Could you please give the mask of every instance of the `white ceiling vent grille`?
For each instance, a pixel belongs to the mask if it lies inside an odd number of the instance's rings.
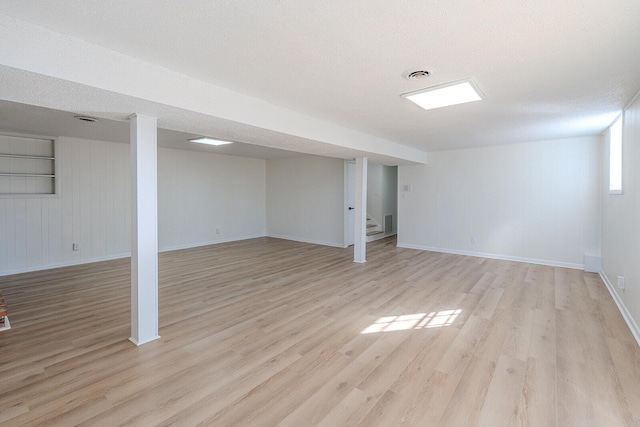
[[[422,80],[427,78],[432,75],[432,70],[426,69],[413,69],[407,71],[403,73],[403,77],[408,80]]]
[[[78,115],[74,116],[74,118],[80,121],[88,123],[94,123],[98,122],[98,119],[94,117],[82,115]]]

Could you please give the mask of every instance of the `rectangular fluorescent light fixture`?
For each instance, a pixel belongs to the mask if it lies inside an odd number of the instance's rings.
[[[210,145],[219,146],[224,145],[231,144],[234,142],[228,141],[220,140],[204,137],[199,137],[201,138],[190,139],[189,141],[191,142]]]
[[[481,93],[472,80],[467,80],[433,87],[428,89],[402,95],[404,97],[415,103],[419,106],[426,110],[477,101],[482,99]]]

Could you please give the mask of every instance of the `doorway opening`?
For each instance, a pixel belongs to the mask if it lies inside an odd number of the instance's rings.
[[[369,163],[367,173],[367,242],[377,240],[397,234],[398,174],[398,167],[375,164]],[[355,223],[355,161],[348,159],[345,163],[345,232],[344,241],[346,247],[353,245],[355,237],[354,231]]]

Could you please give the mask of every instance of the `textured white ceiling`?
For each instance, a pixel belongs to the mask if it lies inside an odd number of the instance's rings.
[[[640,0],[535,0],[437,1],[433,0],[225,1],[195,0],[180,3],[169,0],[108,1],[64,0],[53,2],[0,1],[1,13],[159,66],[329,122],[426,151],[595,134],[602,131],[640,88]],[[404,93],[464,78],[473,78],[486,96],[484,101],[425,112],[399,96]],[[432,77],[417,82],[402,79],[404,70],[427,65],[434,71]]]

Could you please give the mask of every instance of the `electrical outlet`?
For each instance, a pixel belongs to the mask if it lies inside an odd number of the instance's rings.
[[[476,237],[471,237],[470,239],[470,243],[475,244],[476,242]]]
[[[216,228],[215,231],[216,234],[220,234],[220,229],[218,228]]]
[[[619,289],[625,289],[625,277],[623,276],[617,276],[617,285]]]
[[[79,243],[75,242],[72,245],[72,250],[75,251],[79,251],[80,249],[80,247]]]

